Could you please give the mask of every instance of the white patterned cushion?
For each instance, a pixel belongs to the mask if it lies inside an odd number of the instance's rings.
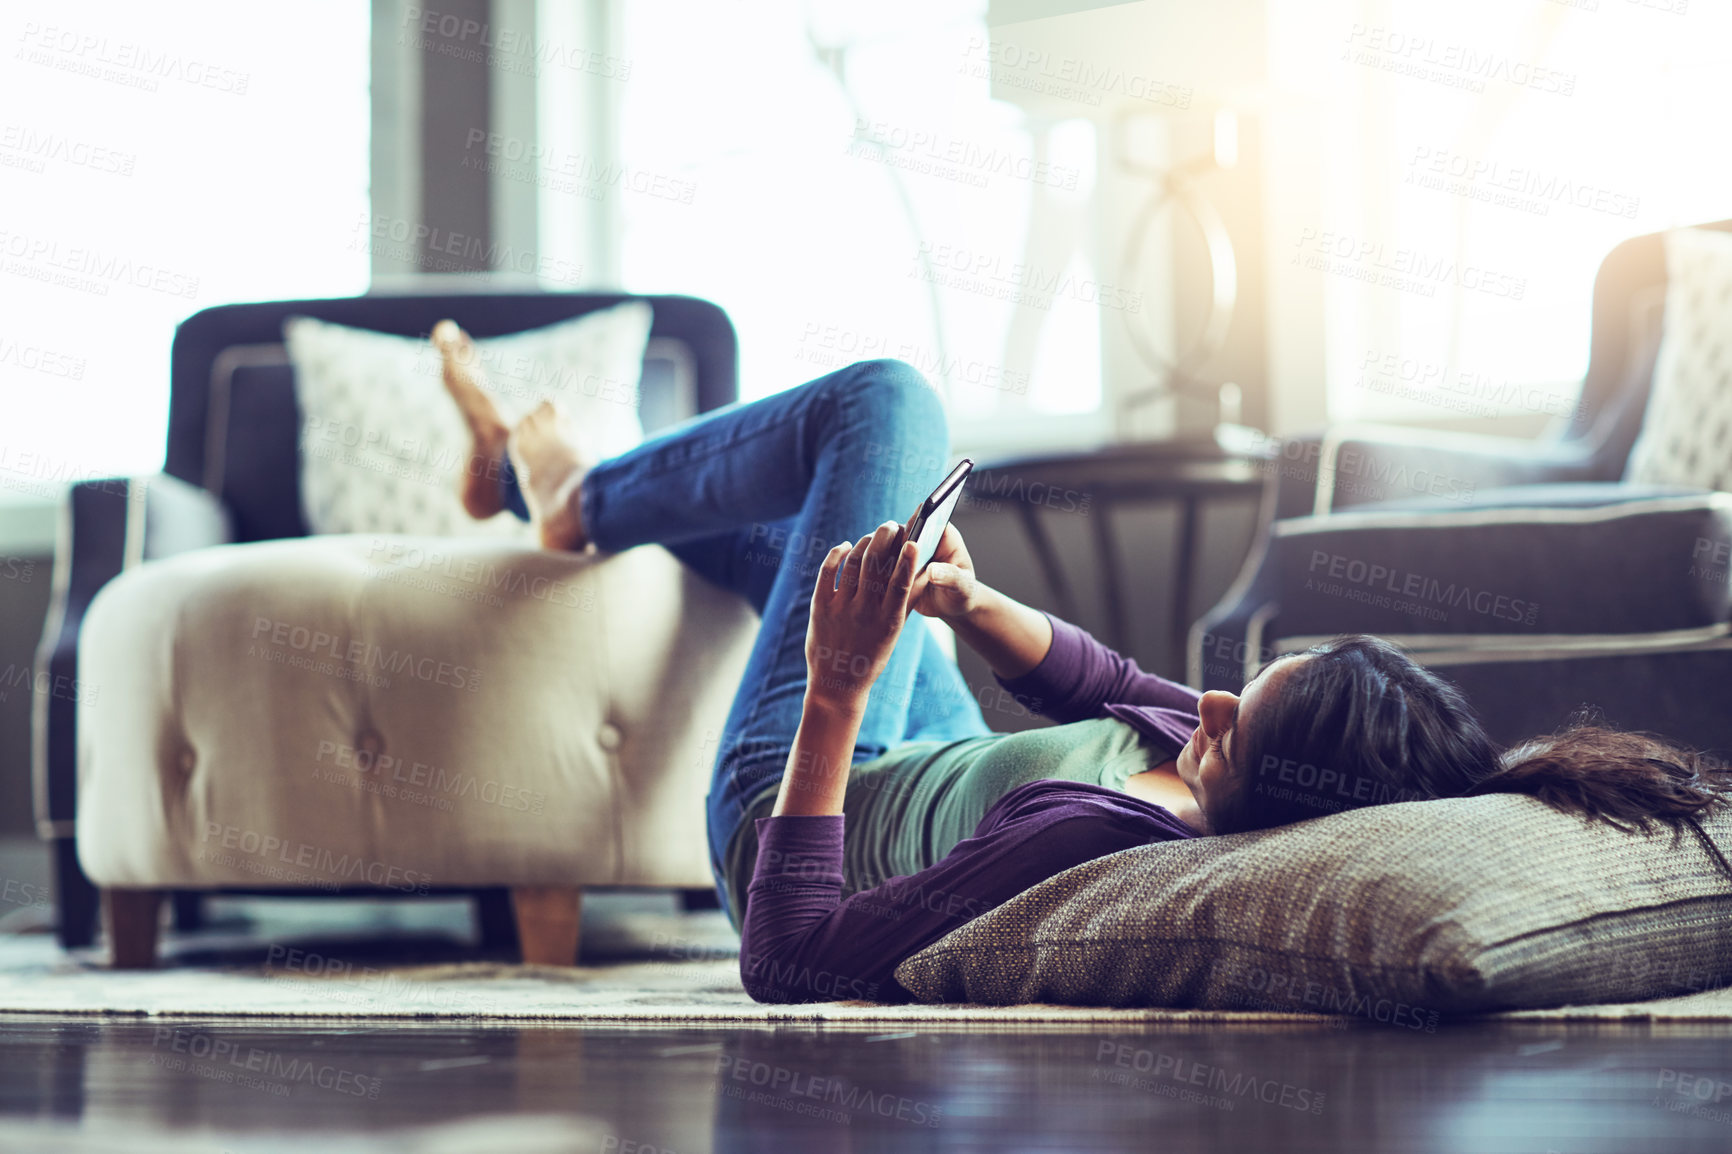
[[[1663,334],[1656,361],[1652,389],[1640,435],[1627,466],[1625,480],[1732,491],[1732,234],[1707,229],[1683,229],[1666,233],[1667,284]]]
[[[469,439],[467,429],[442,384],[440,358],[428,342],[294,316],[283,325],[303,421],[300,452],[302,502],[309,527],[314,534],[369,533],[527,538],[529,528],[506,512],[480,523],[465,514],[455,490],[459,471],[467,466]],[[637,408],[639,378],[653,312],[648,303],[630,302],[544,328],[476,342],[485,386],[509,425],[546,397],[553,397],[573,418],[583,448],[598,459],[622,452],[643,440]]]

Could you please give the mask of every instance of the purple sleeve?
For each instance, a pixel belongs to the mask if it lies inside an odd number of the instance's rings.
[[[741,933],[741,979],[748,993],[760,1002],[806,1002],[851,999],[901,1002],[909,995],[892,977],[901,961],[975,917],[1071,866],[1138,845],[1192,835],[1169,811],[1113,791],[1073,782],[1039,781],[1009,792],[983,818],[975,834],[930,868],[842,899],[842,816],[759,818],[759,852]]]
[[[1031,708],[1063,724],[1101,716],[1108,704],[1168,709],[1195,716],[1200,692],[1141,670],[1134,661],[1111,650],[1080,628],[1048,614],[1054,636],[1047,655],[1033,670],[1013,680],[998,679],[1002,686]]]

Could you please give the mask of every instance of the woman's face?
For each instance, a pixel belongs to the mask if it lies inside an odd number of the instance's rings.
[[[1199,704],[1200,723],[1176,760],[1177,774],[1189,788],[1205,819],[1211,826],[1211,795],[1218,802],[1230,792],[1234,772],[1228,756],[1234,752],[1235,730],[1275,693],[1297,663],[1308,658],[1292,654],[1270,663],[1237,695],[1222,691],[1210,691],[1203,694]]]

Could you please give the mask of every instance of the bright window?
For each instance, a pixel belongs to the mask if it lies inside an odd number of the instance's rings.
[[[7,58],[0,82],[0,415],[0,495],[50,497],[70,479],[154,472],[162,463],[168,406],[170,345],[176,324],[202,308],[225,302],[357,294],[367,287],[369,262],[360,225],[368,211],[368,5],[329,0],[287,7],[224,3],[56,2],[8,7],[3,28]]]
[[[1021,109],[989,97],[987,75],[968,51],[984,37],[984,0],[915,0],[869,5],[795,2],[714,3],[709,0],[625,0],[623,50],[634,70],[623,91],[619,137],[624,168],[664,178],[658,186],[690,196],[623,194],[622,275],[630,290],[689,292],[726,307],[740,334],[743,396],[765,396],[864,357],[908,359],[946,393],[958,423],[1026,420],[1043,414],[1094,413],[1100,406],[1100,306],[1061,286],[1094,283],[1088,204],[1093,186],[1095,129],[1088,120],[1033,124]]]
[[[1569,412],[1587,361],[1592,281],[1607,250],[1629,236],[1731,216],[1732,156],[1720,145],[1719,112],[1732,102],[1732,75],[1725,67],[1725,46],[1732,41],[1732,8],[1670,0],[1544,0],[1513,6],[1502,0],[1473,0],[1455,6],[1393,0],[1337,7],[1331,66],[1317,69],[1328,114],[1323,221],[1294,246],[1315,271],[1326,298],[1330,412],[1334,418],[1403,419]]]

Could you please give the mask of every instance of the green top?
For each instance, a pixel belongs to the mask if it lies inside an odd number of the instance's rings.
[[[1007,734],[991,734],[950,741],[908,742],[852,768],[844,800],[844,895],[877,886],[890,877],[911,875],[942,860],[957,843],[971,836],[988,809],[1008,792],[1034,781],[1052,779],[1078,781],[1123,791],[1129,777],[1170,759],[1155,752],[1132,726],[1115,718],[1101,718]],[[723,858],[736,925],[757,858],[756,819],[770,816],[780,783],[755,797]]]
[[[1030,782],[1049,779],[1078,781],[1123,791],[1129,776],[1151,769],[1157,760],[1134,727],[1111,717],[1005,734],[994,734],[947,742],[910,742],[854,767],[846,790],[844,864],[848,892],[875,887],[890,877],[913,874],[942,860],[957,843],[971,836],[988,809],[1004,795]]]

